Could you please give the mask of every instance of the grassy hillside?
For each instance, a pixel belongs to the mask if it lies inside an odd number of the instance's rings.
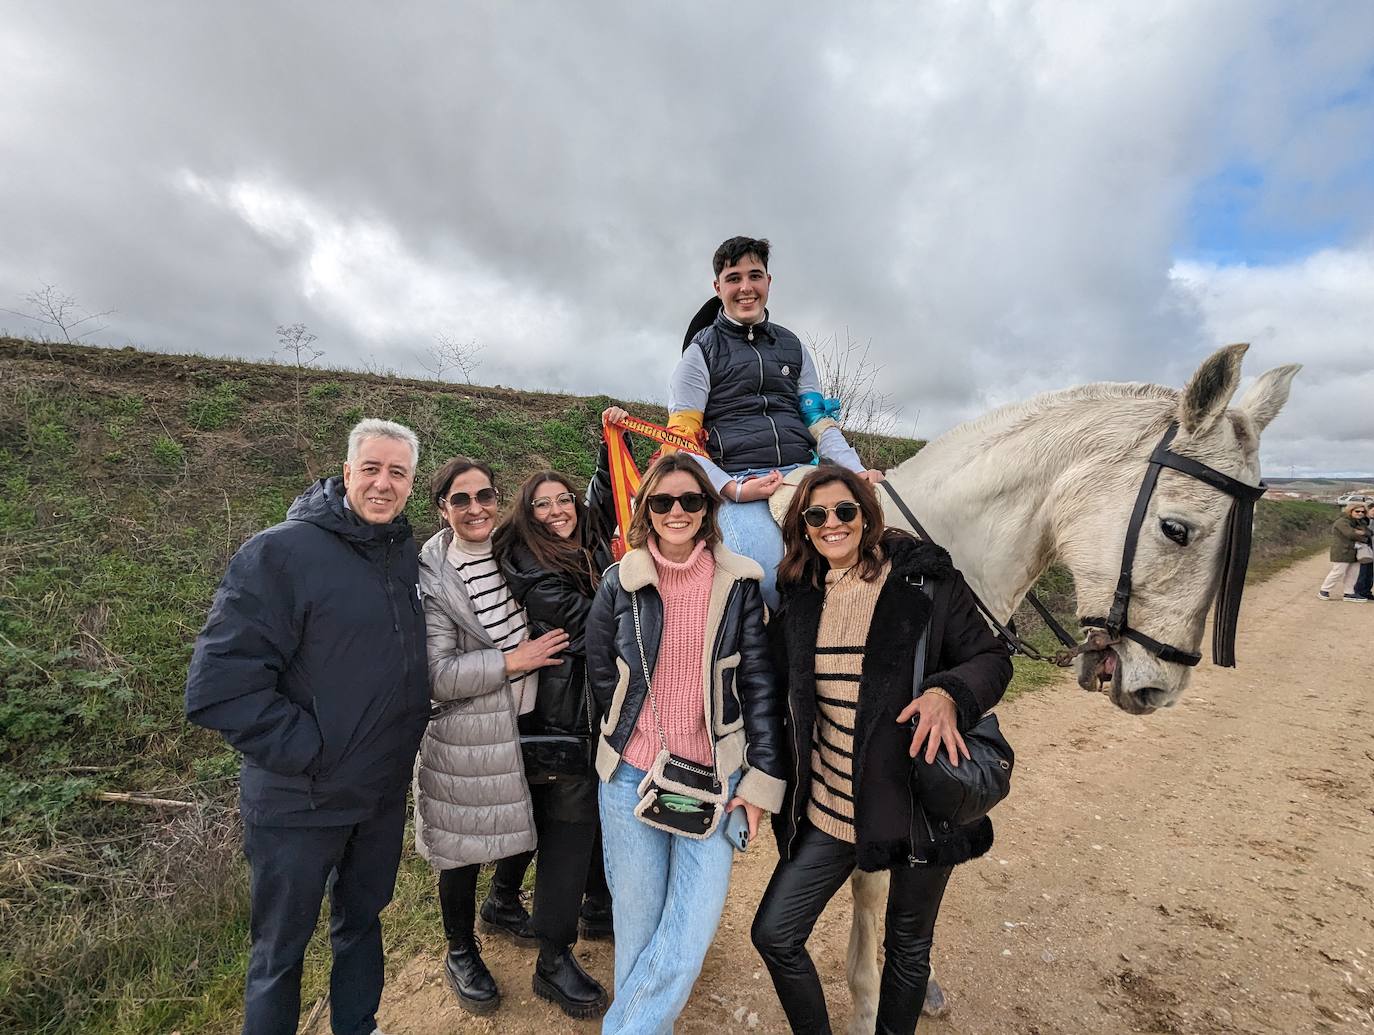
[[[0,1030],[31,1033],[225,1031],[234,1029],[247,943],[245,890],[233,801],[237,760],[218,738],[183,722],[181,693],[190,647],[227,560],[246,537],[283,517],[290,502],[313,477],[337,472],[347,429],[365,413],[404,421],[422,438],[421,477],[455,452],[485,457],[508,488],[536,468],[552,466],[584,479],[592,470],[600,410],[615,400],[421,382],[362,374],[0,339],[0,808],[0,924],[6,932],[0,959]],[[408,855],[388,919],[388,947],[400,959],[440,938],[429,869]],[[1261,504],[1257,558],[1276,564],[1325,536],[1331,511],[1317,504]],[[859,437],[857,446],[873,466],[891,466],[915,452],[919,442]],[[1067,576],[1052,572],[1042,585],[1060,612],[1073,612]],[[437,524],[420,491],[407,511],[422,540]],[[107,797],[131,790],[193,807],[132,805]],[[317,943],[306,977],[308,998],[323,989],[323,958]],[[631,411],[661,422],[662,409],[630,403]],[[1026,668],[1017,675],[1023,685],[1045,677],[1045,670]]]
[[[614,400],[422,382],[362,374],[0,339],[0,823],[7,833],[0,854],[0,923],[7,932],[0,967],[0,1032],[227,1030],[238,999],[246,938],[244,885],[232,804],[237,760],[218,738],[184,723],[180,696],[191,643],[229,556],[248,535],[283,518],[290,502],[314,477],[339,471],[347,429],[366,413],[400,420],[416,430],[422,442],[421,477],[457,452],[486,458],[509,489],[535,468],[553,467],[585,479],[593,470],[600,411]],[[392,949],[434,942],[439,935],[428,870],[409,859],[391,919]],[[874,463],[895,464],[916,450],[917,442],[870,438],[859,445]],[[124,805],[96,795],[130,790],[197,804],[196,808]],[[437,526],[421,489],[407,510],[422,540]],[[661,423],[662,409],[629,402],[631,411]],[[319,987],[318,964],[306,982]]]

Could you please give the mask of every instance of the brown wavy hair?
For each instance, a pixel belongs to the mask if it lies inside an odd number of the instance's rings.
[[[635,505],[629,526],[625,533],[626,542],[630,548],[642,548],[646,546],[653,531],[646,499],[657,491],[657,486],[667,474],[678,470],[692,476],[707,499],[702,522],[696,537],[711,548],[722,540],[717,516],[723,500],[712,486],[701,467],[690,455],[679,451],[660,455],[646,471],[635,499]]]
[[[568,476],[556,471],[544,470],[532,474],[522,483],[513,509],[493,534],[492,545],[494,558],[499,562],[518,544],[527,548],[541,570],[568,575],[585,587],[588,595],[595,591],[600,578],[586,543],[588,516],[584,501]],[[545,482],[553,482],[561,485],[573,495],[577,526],[572,536],[563,539],[534,517],[533,502],[538,487]]]
[[[813,493],[824,485],[840,482],[846,486],[859,506],[863,523],[861,535],[858,566],[860,579],[871,582],[880,575],[884,560],[880,545],[885,529],[881,506],[871,483],[859,475],[835,464],[823,463],[800,482],[789,506],[782,527],[785,552],[776,572],[779,586],[794,585],[809,581],[813,587],[819,587],[828,564],[810,541],[802,514],[810,506]]]

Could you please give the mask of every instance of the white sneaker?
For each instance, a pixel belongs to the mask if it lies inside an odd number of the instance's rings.
[[[1363,603],[1368,602],[1365,597],[1359,596],[1352,594],[1345,594],[1343,598],[1345,602],[1354,602]]]

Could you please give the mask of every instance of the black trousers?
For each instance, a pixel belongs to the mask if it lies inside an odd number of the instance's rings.
[[[855,846],[834,838],[804,822],[791,860],[779,863],[764,894],[752,928],[752,941],[766,964],[794,1034],[827,1035],[831,1032],[823,990],[805,943],[825,906],[846,881],[855,867]],[[876,1035],[910,1035],[915,1029],[924,1001],[934,927],[951,868],[914,866],[892,869],[885,925],[885,961],[881,978]]]
[[[244,1035],[295,1035],[300,1017],[300,985],[305,951],[317,922],[326,889],[330,899],[330,937],[333,959],[330,976],[331,1027],[335,1035],[371,1035],[384,981],[384,961],[379,912],[392,900],[407,816],[403,794],[363,822],[347,826],[315,827],[278,827],[244,823],[244,851],[250,867],[251,917],[251,950],[245,990]]]
[[[531,786],[539,859],[535,878],[532,923],[543,949],[556,952],[571,946],[577,941],[577,923],[596,833],[596,785],[594,779]],[[446,935],[452,945],[456,938],[471,937],[475,920],[475,893],[479,864],[442,871],[439,878],[439,894]],[[494,886],[504,894],[518,889],[531,855],[526,853],[498,862]]]

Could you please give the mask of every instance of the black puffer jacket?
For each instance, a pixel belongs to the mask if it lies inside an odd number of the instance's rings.
[[[854,775],[857,866],[870,871],[921,862],[950,866],[984,854],[992,845],[993,829],[987,818],[963,827],[925,823],[923,813],[913,809],[914,788],[910,755],[911,728],[895,719],[913,698],[915,649],[921,631],[930,623],[926,670],[920,689],[942,686],[956,701],[959,730],[966,730],[1000,700],[1013,673],[1009,653],[976,611],[970,591],[943,548],[892,531],[883,542],[892,566],[877,601],[864,649],[854,736]],[[815,652],[824,590],[806,584],[783,588],[783,605],[768,627],[788,689],[788,792],[784,807],[773,819],[780,854],[786,859],[809,800],[812,732],[816,719]],[[922,592],[921,579],[934,580],[933,595]]]
[[[775,683],[763,621],[763,606],[759,584],[763,572],[757,563],[717,545],[713,552],[716,566],[705,625],[705,642],[714,644],[702,672],[704,702],[715,747],[717,778],[723,783],[742,766],[746,769],[737,789],[738,796],[772,813],[780,807],[784,790],[781,714],[782,702]],[[646,685],[633,620],[633,601],[638,599],[643,647],[649,673],[655,668],[663,632],[663,602],[658,593],[658,572],[648,549],[633,549],[607,571],[595,597],[586,628],[587,667],[593,702],[601,732],[595,765],[602,780],[610,780],[647,699]]]
[[[430,709],[424,618],[419,598],[417,550],[405,516],[386,526],[366,524],[345,508],[341,478],[319,481],[291,505],[286,521],[254,536],[234,555],[216,593],[209,617],[195,644],[185,691],[186,714],[193,723],[219,731],[243,756],[240,790],[243,817],[252,822],[284,826],[345,825],[369,817],[381,802],[404,792]]]
[[[727,472],[809,463],[815,442],[799,412],[799,384],[803,357],[802,346],[795,333],[768,320],[747,327],[732,322],[721,312],[712,324],[697,334],[692,341],[700,347],[710,375],[710,391],[702,420],[711,459]]]
[[[530,637],[536,637],[556,628],[564,629],[570,638],[560,664],[539,670],[539,686],[533,711],[521,718],[522,731],[531,732],[570,733],[589,736],[593,731],[586,687],[585,628],[593,599],[590,579],[578,579],[564,572],[552,572],[540,567],[527,547],[518,543],[501,560],[502,573],[515,598],[524,606],[530,625]],[[609,551],[603,547],[592,553],[592,569],[599,573],[611,563]]]
[[[533,638],[560,627],[570,636],[560,664],[539,669],[539,681],[534,710],[521,718],[521,730],[530,733],[552,733],[593,734],[586,678],[584,631],[594,592],[592,572],[598,577],[613,563],[608,540],[615,525],[606,446],[603,442],[595,475],[585,491],[584,518],[576,533],[588,556],[589,570],[585,579],[564,572],[544,569],[524,543],[515,543],[499,557],[502,574],[515,598],[525,609]]]

